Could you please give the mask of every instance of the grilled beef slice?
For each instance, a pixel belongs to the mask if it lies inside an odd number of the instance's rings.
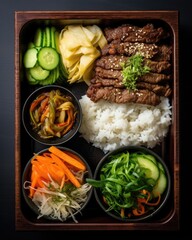
[[[154,44],[138,43],[134,43],[128,42],[124,43],[116,41],[114,41],[104,46],[101,51],[102,53],[102,55],[109,55],[109,54],[113,55],[120,54],[122,55],[123,54],[127,56],[131,56],[136,54],[140,54],[142,56],[146,58],[153,58],[158,52],[158,46]]]
[[[91,84],[94,84],[95,87],[108,86],[112,86],[116,88],[125,88],[125,87],[122,81],[118,79],[117,79],[101,78],[97,76],[91,80]]]
[[[102,56],[96,60],[95,66],[102,67],[102,68],[107,69],[121,70],[122,68],[121,64],[127,61],[128,59],[129,58],[123,55],[108,55],[106,56]],[[171,65],[168,61],[153,61],[149,59],[144,59],[143,64],[149,67],[151,72],[160,73],[166,71],[167,73],[170,69]]]
[[[156,28],[155,29],[153,24],[148,24],[143,27],[140,27],[128,24],[124,24],[116,28],[105,28],[104,31],[105,36],[108,42],[110,42],[114,40],[119,40],[123,42],[135,42],[152,43],[156,43],[163,39],[167,38],[169,35],[169,33],[165,31],[162,27]]]
[[[163,45],[150,44],[142,43],[132,43],[128,42],[124,43],[120,43],[116,41],[109,43],[102,48],[101,52],[103,56],[108,55],[116,55],[118,54],[127,56],[131,56],[137,54],[139,54],[145,58],[154,60],[155,61],[169,61],[171,60],[172,48],[171,46]]]
[[[160,96],[164,96],[166,97],[170,96],[172,92],[171,89],[168,84],[163,85],[147,83],[145,82],[137,82],[136,84],[136,88],[139,89],[146,89],[151,91],[155,93]],[[93,83],[94,87],[108,87],[110,86],[116,88],[125,88],[125,87],[121,80],[117,79],[113,79],[103,78],[96,77],[90,81],[92,85]]]
[[[123,77],[121,71],[119,70],[112,70],[114,69],[107,70],[100,67],[96,67],[95,70],[95,76],[97,76],[101,78],[105,78],[120,79],[118,80],[123,81]],[[170,75],[155,73],[148,73],[138,78],[137,82],[138,81],[142,81],[150,83],[158,83],[166,81],[171,79],[171,77]]]
[[[153,92],[159,96],[163,96],[168,97],[171,95],[172,91],[169,85],[168,84],[162,85],[156,84],[152,84],[144,82],[139,82],[136,84],[136,88],[139,89],[146,89]]]
[[[143,90],[131,91],[127,89],[123,89],[111,87],[95,87],[94,85],[90,85],[88,88],[86,95],[94,102],[96,102],[102,99],[106,100],[110,102],[121,103],[128,103],[128,102],[144,104],[156,106],[160,103],[160,96],[156,95],[154,92],[147,90]]]
[[[170,61],[171,59],[172,51],[172,47],[170,46],[164,45],[162,45],[158,47],[158,52],[153,58],[154,61]]]

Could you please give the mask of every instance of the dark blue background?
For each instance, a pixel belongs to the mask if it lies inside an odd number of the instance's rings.
[[[190,82],[192,82],[192,63],[191,59],[192,53],[192,13],[189,0],[110,0],[32,0],[1,0],[0,5],[0,153],[0,233],[5,236],[5,239],[24,239],[28,240],[33,239],[63,239],[70,238],[75,239],[84,237],[93,239],[104,238],[110,239],[112,237],[124,239],[129,239],[133,237],[136,239],[146,238],[148,239],[171,236],[180,239],[180,234],[184,240],[184,235],[189,231],[189,226],[191,226],[191,202],[189,196],[191,193],[191,173],[189,165],[192,160],[190,156],[190,148],[189,144],[191,136],[191,124],[190,112],[192,111]],[[86,232],[16,232],[14,218],[15,201],[14,190],[15,178],[14,173],[15,169],[14,162],[14,72],[14,12],[18,10],[84,10],[179,10],[180,17],[179,40],[180,88],[180,130],[181,156],[180,161],[181,165],[181,220],[181,230],[178,232],[146,232],[142,233],[138,231],[134,232]],[[183,218],[186,214],[187,218]]]

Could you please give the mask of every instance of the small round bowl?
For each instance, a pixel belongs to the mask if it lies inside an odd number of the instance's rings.
[[[47,186],[43,186],[39,185],[39,182],[35,183],[38,184],[34,186],[35,191],[34,192],[41,195],[41,198],[36,197],[34,193],[31,196],[30,186],[32,186],[32,167],[35,168],[31,161],[34,160],[34,156],[28,161],[24,169],[22,176],[22,192],[24,199],[31,210],[36,214],[37,214],[37,218],[41,218],[53,221],[64,221],[71,220],[77,222],[77,215],[83,215],[83,211],[88,204],[91,198],[93,191],[93,187],[86,183],[85,178],[92,178],[93,176],[91,169],[88,163],[80,154],[73,150],[65,147],[57,146],[52,146],[43,150],[42,150],[35,154],[35,156],[47,156],[53,151],[48,150],[52,147],[54,147],[76,159],[80,162],[84,164],[85,168],[83,176],[81,175],[82,179],[77,181],[81,182],[81,187],[75,187],[73,183],[68,178],[65,182],[61,189],[61,183],[52,188],[55,185],[41,176],[40,180],[41,179],[47,183]],[[56,209],[60,206],[62,209],[66,206],[64,201],[61,207],[61,203],[63,198],[59,198],[60,196],[52,194],[47,195],[42,192],[42,188],[55,193],[67,194],[70,197],[74,199],[71,195],[71,191],[80,189],[84,189],[84,199],[82,202],[78,196],[76,200],[80,206],[76,209],[71,206],[71,214],[67,216],[63,215]],[[47,212],[47,214],[43,214],[40,210],[40,205],[42,206],[45,202],[45,195],[46,199],[51,198],[51,204],[47,205],[46,208],[52,206],[54,202],[57,204],[52,207],[57,214],[57,215],[51,214],[54,212]],[[63,161],[69,170],[73,172],[73,176],[79,170],[70,164],[65,161]],[[40,203],[41,202],[39,206],[34,202],[40,199]],[[58,183],[54,178],[51,174],[51,179]],[[70,177],[65,174],[65,179]],[[44,196],[44,200],[42,200],[42,196]]]
[[[170,193],[171,182],[170,175],[168,168],[162,159],[156,153],[149,149],[144,147],[134,146],[130,146],[126,147],[122,147],[110,152],[103,157],[98,164],[95,171],[94,176],[94,180],[101,180],[109,178],[105,176],[104,179],[101,175],[101,169],[108,163],[112,161],[111,156],[112,156],[124,153],[135,154],[133,153],[144,154],[150,158],[144,161],[141,157],[138,163],[142,165],[146,175],[147,183],[151,185],[153,190],[150,190],[150,196],[154,195],[153,199],[148,201],[151,205],[147,205],[142,202],[141,198],[133,197],[134,196],[139,193],[146,194],[145,197],[149,195],[143,190],[134,190],[136,192],[133,192],[134,187],[133,188],[129,187],[127,189],[123,188],[121,184],[116,189],[114,193],[113,186],[117,186],[119,182],[118,183],[112,180],[105,190],[104,191],[102,187],[94,186],[94,194],[97,202],[104,212],[114,219],[125,222],[136,222],[150,219],[151,218],[161,211],[166,203]],[[107,198],[110,194],[109,202],[113,198],[112,202],[114,202],[114,198],[111,195],[111,187],[114,194],[124,194],[126,195],[121,195],[115,198],[119,204],[125,204],[126,198],[130,198],[130,193],[133,200],[134,198],[134,207],[126,206],[122,212],[120,205],[117,211],[115,211],[113,206],[107,203]],[[126,179],[123,175],[118,175],[117,181],[125,181],[128,186],[131,181]],[[126,165],[124,172],[129,171],[129,178],[134,178],[129,167]],[[110,171],[116,171],[118,166],[113,165],[113,170],[110,165]],[[141,207],[141,203],[145,207],[145,211]],[[159,195],[160,190],[161,192],[160,197],[159,199]],[[137,211],[132,209],[137,208]],[[159,177],[157,175],[159,171]],[[158,200],[160,202],[157,204]],[[156,181],[153,180],[156,179]],[[140,203],[137,202],[140,201]]]
[[[58,85],[48,85],[39,88],[32,92],[28,97],[25,102],[23,106],[22,113],[22,121],[25,129],[31,138],[38,142],[42,144],[49,145],[57,145],[62,144],[70,140],[78,131],[81,125],[82,119],[82,110],[79,101],[73,93],[68,89]],[[74,106],[76,114],[74,121],[71,128],[65,134],[63,129],[67,129],[62,122],[58,122],[59,116],[62,111],[55,107],[55,113],[53,123],[50,131],[50,126],[47,127],[47,123],[50,123],[49,119],[46,123],[45,118],[41,122],[41,117],[45,111],[46,107],[38,114],[38,118],[34,119],[35,111],[34,107],[33,114],[33,122],[30,112],[30,108],[33,101],[38,98],[42,94],[49,93],[52,91],[59,91],[62,95],[70,98],[70,100]],[[43,136],[44,130],[39,134],[39,129],[46,129],[46,135],[48,136]],[[35,107],[40,109],[40,103]],[[51,105],[49,101],[47,104]],[[36,122],[34,125],[34,121]],[[46,115],[49,116],[51,115]]]

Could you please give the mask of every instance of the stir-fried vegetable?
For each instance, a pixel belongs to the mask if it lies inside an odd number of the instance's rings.
[[[71,97],[63,94],[58,90],[53,90],[49,92],[45,92],[41,94],[31,103],[29,111],[30,115],[31,125],[32,123],[33,128],[39,135],[42,138],[63,137],[61,136],[65,135],[72,128],[76,118],[77,111],[72,101]]]
[[[62,221],[66,220],[70,215],[76,223],[77,221],[75,218],[74,213],[81,209],[83,204],[86,202],[91,185],[87,183],[85,183],[84,178],[87,172],[86,165],[75,155],[65,151],[65,152],[60,150],[56,147],[50,147],[49,150],[52,150],[39,155],[34,155],[31,161],[32,167],[30,181],[25,181],[24,186],[25,189],[29,189],[29,196],[38,208],[39,212],[38,218],[44,216],[48,216],[53,219],[57,219]],[[61,158],[53,153],[57,152],[57,154],[59,151],[64,154]],[[68,159],[71,159],[69,164]]]
[[[144,214],[155,207],[159,204],[161,199],[161,195],[166,187],[166,182],[163,186],[163,191],[156,192],[153,192],[153,189],[159,185],[160,174],[164,174],[158,166],[156,159],[152,155],[139,152],[132,153],[124,152],[113,155],[110,155],[108,161],[101,168],[99,172],[99,176],[97,180],[88,178],[87,177],[86,181],[93,186],[100,189],[103,202],[106,206],[107,211],[115,211],[117,215],[123,218],[127,218],[139,216]],[[161,168],[163,169],[162,163]]]

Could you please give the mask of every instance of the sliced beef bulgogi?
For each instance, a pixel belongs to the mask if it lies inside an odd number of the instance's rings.
[[[96,61],[95,65],[102,68],[107,69],[122,70],[122,63],[127,61],[128,59],[129,58],[123,55],[106,55],[108,56],[103,56],[96,60]],[[165,72],[169,72],[171,67],[171,65],[169,61],[154,61],[145,58],[143,61],[143,64],[149,67],[151,72],[160,73]]]
[[[146,89],[155,93],[160,96],[164,96],[166,97],[170,96],[171,92],[172,92],[170,86],[167,84],[163,85],[157,84],[153,84],[145,82],[140,81],[139,83],[138,81],[136,85],[137,89]],[[97,77],[91,80],[91,84],[95,86],[96,87],[107,87],[111,86],[115,88],[124,88],[124,85],[122,81],[118,79],[101,78]]]
[[[120,103],[132,102],[152,105],[156,105],[160,103],[160,97],[162,96],[169,97],[172,92],[170,85],[171,79],[171,68],[172,46],[165,44],[163,40],[169,37],[169,33],[165,31],[162,27],[155,28],[152,24],[148,24],[141,28],[140,27],[127,24],[126,25],[122,25],[116,28],[105,28],[104,31],[108,44],[102,48],[100,59],[99,57],[95,63],[94,74],[93,78],[87,91],[87,95],[92,101],[96,102],[102,99],[113,102]],[[130,57],[137,54],[142,55],[142,64],[148,67],[150,71],[143,75],[139,76],[136,82],[136,90],[131,90],[126,88],[122,74],[123,68],[123,64],[128,61]]]
[[[130,90],[124,88],[104,87],[96,87],[93,85],[88,88],[87,92],[87,96],[94,102],[96,102],[102,99],[112,102],[119,103],[128,103],[128,102],[144,104],[153,105],[158,105],[160,102],[160,98],[158,95],[151,91],[145,89],[143,90],[130,91]]]
[[[142,81],[150,83],[154,83],[155,84],[157,83],[166,81],[171,79],[171,76],[169,75],[157,73],[148,73],[144,75],[140,77],[139,77],[137,81]],[[102,67],[96,67],[95,70],[95,74],[101,78],[109,78],[120,79],[118,80],[123,81],[123,77],[121,72],[120,70],[116,70],[110,69],[111,70],[100,68]]]
[[[125,24],[113,29],[115,28],[106,28],[104,29],[104,33],[108,42],[110,42],[113,40],[119,40],[123,42],[133,42],[152,43],[156,43],[163,39],[167,38],[169,35],[169,33],[165,31],[162,27],[156,28],[154,28],[153,24],[148,24],[143,27],[140,27],[127,24]]]
[[[131,56],[137,54],[139,54],[145,58],[151,59],[159,61],[170,61],[172,52],[172,48],[170,46],[164,45],[157,46],[156,44],[136,43],[129,42],[123,43],[118,42],[114,41],[114,42],[104,46],[102,50],[102,55],[114,55],[118,54],[127,56]]]

